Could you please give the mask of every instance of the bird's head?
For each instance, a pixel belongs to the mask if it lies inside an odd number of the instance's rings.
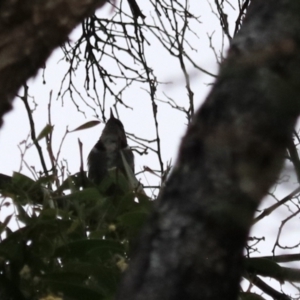
[[[124,127],[121,121],[114,117],[112,110],[111,109],[110,118],[107,122],[105,127],[104,128],[100,138],[101,141],[106,144],[111,144],[113,148],[113,146],[123,148],[127,147],[127,139],[125,133]]]

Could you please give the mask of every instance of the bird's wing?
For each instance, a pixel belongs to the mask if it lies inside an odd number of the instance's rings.
[[[98,185],[105,176],[107,172],[107,164],[106,166],[107,158],[106,151],[104,146],[102,142],[99,140],[96,145],[95,145],[91,151],[88,156],[88,178],[93,182]]]
[[[141,183],[137,180],[134,174],[134,157],[132,151],[128,148],[129,149],[124,149],[120,151],[125,171],[131,187],[138,192],[142,193],[142,194],[146,195],[146,194]],[[131,164],[129,163],[132,162]]]

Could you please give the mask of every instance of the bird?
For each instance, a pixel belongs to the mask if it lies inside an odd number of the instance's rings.
[[[134,174],[134,156],[132,151],[127,144],[127,140],[123,124],[120,120],[114,117],[112,110],[110,110],[110,117],[105,126],[99,139],[90,152],[88,156],[88,176],[89,180],[95,184],[100,184],[105,177],[108,173],[108,171],[115,168],[120,171],[126,176],[127,173],[124,165],[122,156],[125,158],[127,163]]]

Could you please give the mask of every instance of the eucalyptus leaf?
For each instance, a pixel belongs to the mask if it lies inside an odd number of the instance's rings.
[[[280,265],[279,265],[275,262],[269,259],[263,258],[246,258],[245,261],[245,267],[248,272],[251,273],[258,275],[271,277],[280,281],[281,283],[282,279],[282,269]]]
[[[72,132],[78,131],[91,128],[95,126],[96,126],[102,122],[95,120],[94,121],[90,121],[83,124],[79,126],[73,130],[69,131]]]
[[[47,124],[42,130],[39,134],[35,141],[36,142],[44,138],[49,134],[52,133],[52,132],[54,128],[54,126],[52,125]]]

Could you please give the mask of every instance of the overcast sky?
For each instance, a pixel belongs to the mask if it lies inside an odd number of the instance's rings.
[[[57,96],[64,75],[68,66],[67,62],[61,61],[62,53],[59,49],[53,52],[46,64],[45,77],[45,84],[43,84],[42,69],[37,76],[29,81],[29,92],[33,97],[38,106],[34,114],[37,134],[47,124],[47,104],[52,90],[52,121],[55,125],[54,132],[55,145],[57,149],[66,127],[73,129],[88,121],[96,119],[92,110],[82,104],[77,96],[78,103],[85,112],[85,116],[77,110],[70,100],[68,94],[64,99],[63,107],[61,98]],[[5,116],[4,125],[0,133],[0,147],[1,155],[0,159],[1,173],[11,175],[13,171],[18,171],[20,167],[20,152],[17,145],[29,135],[29,124],[24,105],[20,99],[15,99],[14,104],[14,110]],[[159,87],[158,97],[165,100],[163,93],[175,99],[179,105],[187,107],[188,99],[183,78],[178,61],[170,57],[167,51],[163,51],[158,41],[150,35],[151,45],[147,50],[149,65],[156,71],[159,76],[158,80],[170,83]],[[221,47],[222,42],[219,21],[211,12],[208,3],[204,1],[200,4],[192,3],[191,11],[200,16],[201,24],[192,23],[198,26],[192,29],[198,34],[199,39],[190,34],[191,43],[195,50],[191,51],[191,55],[199,65],[213,73],[217,74],[217,65],[212,51],[209,47],[209,42],[207,34],[212,34],[215,30],[213,42],[217,50]],[[124,93],[123,98],[134,110],[126,109],[120,105],[118,106],[119,116],[125,127],[125,130],[138,136],[151,139],[155,138],[151,106],[148,93],[140,86],[136,85]],[[162,151],[164,163],[172,159],[174,163],[181,137],[186,129],[187,122],[184,115],[164,104],[158,102],[158,114],[162,146]],[[62,157],[67,159],[71,173],[78,171],[79,165],[79,153],[77,139],[80,138],[84,146],[84,160],[98,139],[104,126],[103,122],[95,128],[70,134],[67,139],[62,150]],[[191,65],[187,63],[192,80],[192,87],[195,94],[196,108],[204,100],[214,79],[194,69]],[[155,157],[151,155],[141,157],[136,153],[136,171],[141,170],[146,165],[155,169],[158,165]],[[29,165],[34,165],[37,169],[41,169],[37,160],[36,148],[32,147],[26,154],[25,158]],[[83,85],[84,69],[82,68],[76,75],[76,88],[85,96]],[[154,11],[150,11],[151,7],[142,2],[140,7],[150,23]],[[75,40],[80,33],[80,27],[71,34],[70,41]],[[99,13],[107,17],[110,13],[110,8],[109,5]],[[110,107],[115,102],[111,98],[111,102],[107,101],[107,117]],[[29,175],[29,171],[23,168],[22,172]],[[101,92],[100,80],[99,79],[99,88]]]

